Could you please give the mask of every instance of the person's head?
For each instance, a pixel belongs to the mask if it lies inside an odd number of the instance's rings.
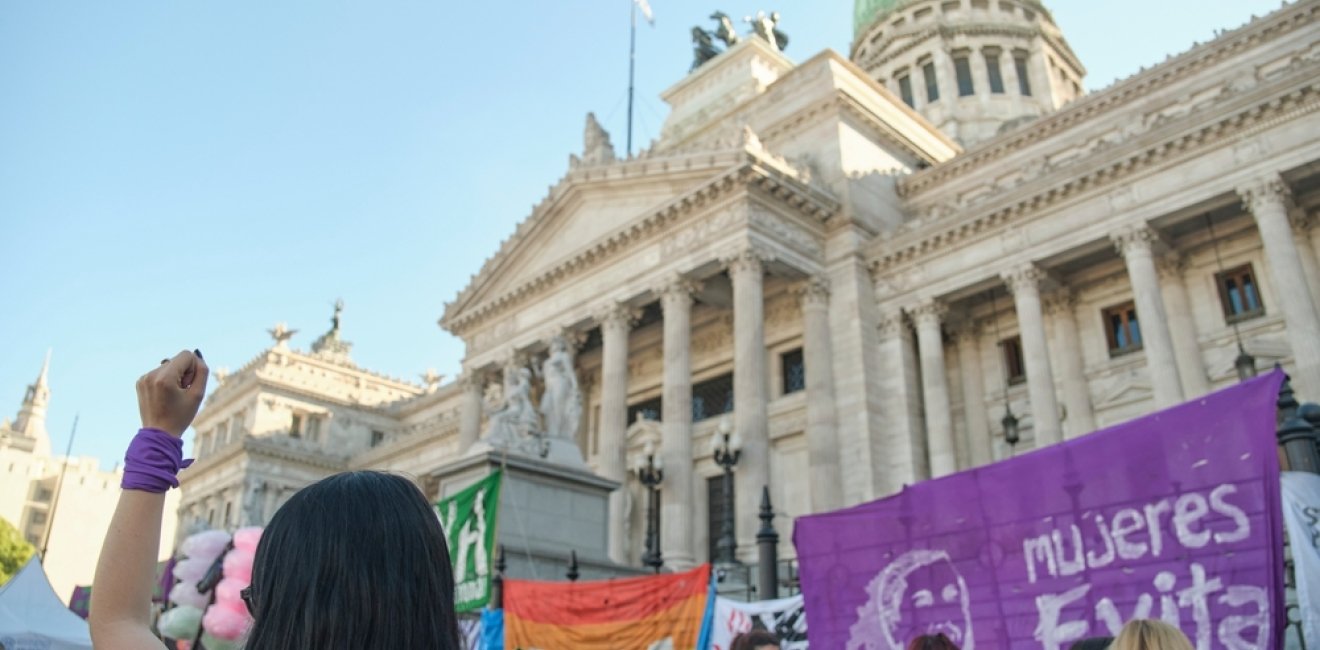
[[[907,650],[959,650],[958,646],[943,633],[929,634],[916,637],[909,643]]]
[[[459,639],[454,603],[454,581],[450,557],[438,518],[419,489],[405,478],[379,472],[361,471],[334,475],[298,491],[273,517],[263,533],[255,555],[249,605],[255,620],[244,649],[249,650],[306,650],[336,647],[458,649]]]
[[[1086,638],[1076,641],[1070,645],[1068,650],[1107,650],[1114,641],[1114,637],[1104,636],[1106,637],[1096,637]]]
[[[764,630],[753,630],[740,634],[735,637],[730,646],[730,650],[779,650],[780,648],[778,637],[772,633]]]
[[[1114,650],[1193,650],[1193,646],[1181,630],[1160,620],[1150,619],[1134,619],[1125,625],[1110,647]]]

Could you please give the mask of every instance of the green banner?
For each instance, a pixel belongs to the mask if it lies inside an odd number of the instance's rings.
[[[498,510],[501,472],[497,470],[492,474],[454,495],[437,503],[435,509],[445,532],[454,569],[456,610],[460,612],[477,610],[486,605],[489,599],[492,573],[491,569],[496,536],[496,515]]]

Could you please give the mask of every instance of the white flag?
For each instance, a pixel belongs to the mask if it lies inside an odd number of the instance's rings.
[[[652,11],[650,6],[648,0],[634,0],[635,4],[641,11],[646,19],[650,24],[654,25],[654,20]]]

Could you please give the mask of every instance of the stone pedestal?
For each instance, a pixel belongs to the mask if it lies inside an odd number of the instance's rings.
[[[576,551],[583,581],[644,573],[643,569],[614,564],[608,558],[608,495],[620,486],[617,482],[602,478],[588,471],[520,454],[491,450],[474,449],[471,453],[432,472],[430,476],[439,486],[439,494],[427,498],[441,499],[456,493],[497,469],[504,469],[497,522],[497,543],[504,546],[507,565],[506,577],[520,579],[565,580],[570,552]]]

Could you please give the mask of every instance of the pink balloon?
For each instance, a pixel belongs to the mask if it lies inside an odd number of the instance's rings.
[[[224,578],[237,580],[244,586],[250,584],[254,555],[248,551],[235,549],[226,555],[223,564]]]
[[[181,553],[188,558],[197,558],[207,560],[213,560],[223,552],[231,538],[229,534],[223,531],[215,530],[209,530],[189,536],[183,543],[180,548]]]
[[[242,601],[241,594],[241,590],[245,588],[247,584],[232,578],[224,578],[218,584],[216,588],[216,603],[237,603],[246,611],[246,606]]]
[[[234,544],[235,548],[255,554],[263,529],[260,527],[248,527],[237,530],[234,534]]]
[[[220,639],[232,641],[239,639],[246,631],[252,620],[245,610],[243,604],[222,603],[218,602],[207,610],[202,620],[205,631]]]

